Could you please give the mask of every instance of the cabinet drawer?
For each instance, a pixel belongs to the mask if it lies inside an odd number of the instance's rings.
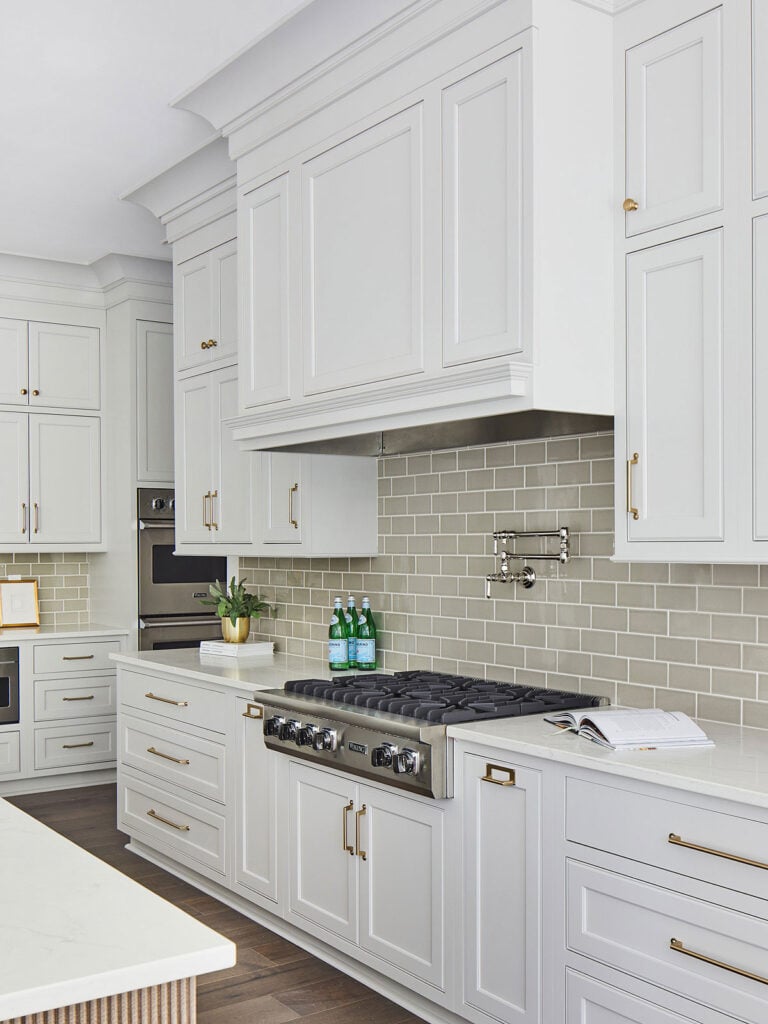
[[[114,665],[109,659],[109,654],[119,652],[121,645],[120,640],[105,640],[35,645],[33,656],[34,673],[40,674],[91,671],[114,671]]]
[[[34,766],[36,770],[42,770],[95,763],[114,762],[116,758],[115,747],[116,726],[113,720],[105,723],[88,725],[77,725],[38,729],[34,733]]]
[[[141,781],[126,773],[121,773],[119,789],[120,828],[151,844],[153,838],[161,843],[163,847],[170,847],[186,859],[203,864],[220,874],[225,875],[225,818],[206,810],[177,795]]]
[[[120,673],[120,703],[160,716],[218,732],[226,732],[229,713],[229,704],[225,695],[220,692],[192,685],[184,681],[178,681],[125,670]]]
[[[188,790],[222,803],[225,799],[225,749],[223,745],[180,731],[174,726],[147,721],[122,714],[120,724],[119,750],[121,762]]]
[[[116,684],[115,675],[95,676],[76,681],[69,679],[34,679],[34,721],[41,721],[104,716],[114,716],[116,712],[115,688]]]
[[[5,732],[0,734],[0,775],[12,774],[20,772],[20,732]]]
[[[697,1007],[692,1007],[693,1016],[682,1016],[677,1013],[623,992],[611,986],[567,969],[566,974],[566,1021],[582,1024],[646,1024],[685,1024],[701,1019],[695,1016]]]
[[[768,922],[603,869],[569,860],[567,864],[567,948],[660,986],[682,996],[736,1017],[739,1021],[763,1024],[768,1017],[768,964],[765,951],[768,946]],[[741,976],[737,971],[748,972],[767,981]],[[683,945],[680,949],[671,948],[673,940]],[[705,962],[691,953],[711,959]]]
[[[567,784],[566,838],[575,842],[760,897],[768,900],[768,823],[678,802],[671,799],[652,797],[610,786],[569,778]],[[670,839],[671,835],[703,849],[692,849]],[[729,858],[738,857],[754,861],[762,867]]]

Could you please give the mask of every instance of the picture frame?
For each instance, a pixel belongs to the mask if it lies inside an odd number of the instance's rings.
[[[39,626],[40,622],[37,579],[22,579],[18,580],[0,579],[0,627],[10,627]]]

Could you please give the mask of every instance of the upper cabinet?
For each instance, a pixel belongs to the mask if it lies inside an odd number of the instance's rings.
[[[163,484],[174,480],[173,433],[173,329],[171,324],[138,320],[136,326],[137,336],[137,479],[140,484]]]
[[[96,328],[0,319],[0,403],[31,408],[39,407],[69,409],[95,410],[100,407],[100,331]]]
[[[206,369],[212,364],[231,362],[237,358],[236,292],[237,242],[233,239],[195,257],[179,263],[176,267],[174,278],[174,297],[177,335],[176,370]]]
[[[768,196],[768,0],[752,0],[752,60],[753,64],[752,101],[752,170],[753,174],[752,187],[754,200]]]

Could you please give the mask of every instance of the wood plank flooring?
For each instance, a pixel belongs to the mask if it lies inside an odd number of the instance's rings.
[[[420,1024],[420,1019],[265,928],[124,849],[127,837],[115,828],[116,787],[109,785],[11,797],[9,801],[61,834],[235,942],[238,948],[238,962],[234,968],[200,977],[198,984],[198,1024],[281,1024],[299,1020],[303,1024]]]

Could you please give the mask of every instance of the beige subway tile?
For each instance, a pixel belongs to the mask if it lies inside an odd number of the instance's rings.
[[[669,627],[670,635],[682,637],[695,637],[705,639],[709,639],[712,634],[712,617],[707,614],[692,612],[673,612],[669,615]]]
[[[662,609],[671,609],[683,611],[695,610],[697,605],[697,592],[694,586],[662,585],[656,585],[656,607]]]
[[[712,638],[753,643],[757,640],[757,619],[746,615],[712,615]]]
[[[656,642],[656,658],[666,661],[695,664],[696,660],[696,641],[692,639],[658,636]]]
[[[483,469],[481,470],[471,470],[466,472],[465,477],[465,487],[456,487],[456,490],[479,491],[487,491],[494,487],[494,471],[489,469]],[[447,490],[443,485],[443,480],[441,477],[441,490]]]
[[[712,583],[712,565],[684,564],[673,564],[670,567],[670,582],[677,584],[684,584],[707,585]]]
[[[760,672],[768,672],[768,647],[747,645],[743,645],[743,650],[742,667],[746,670],[754,670]]]
[[[580,454],[582,459],[597,459],[601,458],[612,459],[614,455],[614,438],[613,433],[605,433],[601,434],[585,436],[581,438]]]
[[[580,651],[580,631],[576,629],[563,627],[549,627],[547,630],[547,646],[560,650]]]
[[[600,630],[612,630],[618,632],[626,632],[628,625],[628,610],[624,608],[617,608],[597,606],[591,609],[591,624],[593,629]]]
[[[650,708],[655,707],[655,691],[653,687],[634,684],[619,683],[617,687],[617,702],[622,705],[639,708]]]
[[[515,445],[508,443],[503,444],[491,446],[487,448],[485,454],[486,466],[515,466]]]
[[[672,688],[709,692],[711,684],[711,670],[705,667],[679,664],[670,664],[668,674],[668,685]]]
[[[698,590],[698,607],[700,611],[711,611],[725,613],[740,613],[742,609],[742,590],[738,588],[716,587],[701,586]]]
[[[613,506],[614,494],[614,490],[612,484],[589,484],[580,486],[580,504],[582,508],[609,508]]]
[[[691,692],[660,687],[655,692],[655,706],[661,709],[671,711],[680,711],[694,717],[696,713],[696,694]]]
[[[457,468],[467,470],[485,467],[485,448],[480,447],[459,450],[457,454]]]
[[[409,477],[397,477],[392,480],[392,495],[406,495],[413,494],[415,490],[415,481],[421,478]]]
[[[662,687],[666,686],[668,677],[668,666],[665,662],[653,660],[646,660],[630,659],[628,669],[628,681],[632,683]]]
[[[416,638],[416,653],[420,655],[431,657],[435,656],[439,656],[440,652],[441,638],[432,636],[418,635]]]
[[[653,608],[655,605],[655,589],[653,585],[645,584],[630,583],[617,585],[617,605],[630,608]]]
[[[768,729],[768,703],[761,701],[744,700],[742,703],[743,725],[757,728]]]
[[[488,601],[485,597],[485,579],[483,575],[476,577],[458,577],[458,586],[459,596],[470,598],[474,598],[481,599],[484,604]],[[487,615],[487,611],[483,616]]]
[[[579,536],[579,549],[578,554],[583,557],[595,556],[602,557],[609,557],[613,554],[614,548],[614,541],[613,534],[585,533]]]
[[[432,624],[432,631],[433,635],[448,638],[457,638],[458,633],[457,628],[457,620],[454,618],[445,617],[437,615],[433,617]]]
[[[386,511],[389,515],[406,513],[418,516],[423,516],[440,511],[455,511],[455,507],[456,503],[454,495],[450,504],[454,507],[438,509],[434,507],[435,495],[414,494],[404,498],[398,498],[386,499],[391,502],[397,501],[400,502],[404,501],[406,507],[400,508],[387,508]]]
[[[557,671],[557,652],[555,651],[543,648],[526,648],[525,668],[549,673]]]
[[[495,518],[492,512],[484,513],[471,513],[466,516],[466,532],[473,533],[492,534],[495,527]],[[518,530],[523,527],[524,521],[521,517],[514,515],[507,523],[506,528],[511,529]]]
[[[456,470],[457,464],[457,452],[454,450],[446,450],[448,451],[433,452],[431,458],[431,464],[432,472],[442,473]]]
[[[384,475],[388,477],[397,477],[404,476],[407,472],[407,458],[398,456],[385,456],[382,460],[384,468]]]
[[[494,595],[498,597],[494,602],[495,610],[494,615],[494,619],[503,624],[513,622],[523,622],[525,618],[525,604],[512,596],[507,600],[499,599],[502,595]],[[490,621],[486,629],[490,629],[492,624]]]
[[[750,589],[748,588],[743,590],[743,612],[749,614],[764,615],[768,615],[768,589]]]
[[[525,467],[510,467],[506,466],[502,468],[496,468],[494,472],[494,481],[493,486],[497,489],[510,490],[525,487]]]
[[[753,699],[757,698],[757,678],[756,673],[717,668],[713,668],[711,680],[711,692],[719,695]]]
[[[525,659],[525,652],[523,648],[513,644],[507,644],[497,643],[495,647],[494,656],[494,662],[499,665],[504,666],[523,666]]]
[[[467,473],[457,471],[455,472],[444,472],[440,473],[440,479],[439,488],[441,492],[463,492],[467,490]]]
[[[525,467],[525,488],[542,487],[548,487],[556,484],[557,480],[557,466],[553,464],[546,465],[529,465]]]
[[[642,633],[651,633],[659,635],[666,635],[668,632],[668,621],[667,612],[652,610],[636,610],[630,609],[629,618],[629,628],[630,632]]]
[[[614,464],[612,460],[608,459],[591,461],[591,478],[593,483],[614,483]]]
[[[546,498],[546,490],[543,488],[532,488],[528,489],[519,489],[514,492],[515,498],[515,503],[514,507],[518,510],[538,510],[544,507]],[[491,509],[492,505],[490,499],[492,495],[488,495],[487,502],[487,507]]]
[[[555,625],[557,621],[557,611],[555,606],[544,602],[532,602],[525,600],[525,621],[530,624],[549,625]]]
[[[546,460],[546,442],[534,441],[536,442],[520,442],[515,445],[515,461],[517,465],[543,464]]]
[[[423,577],[416,575],[406,577],[407,584],[402,588],[404,592],[410,592],[416,594],[422,594],[431,595],[432,591],[432,577]]]
[[[419,534],[421,535],[412,535],[407,537],[405,551],[410,554],[432,554],[432,535]]]
[[[735,698],[716,696],[704,694],[699,694],[697,698],[697,717],[705,720],[737,724],[741,724],[741,701]]]
[[[458,538],[458,550],[460,554],[475,555],[483,555],[491,559],[493,558],[492,551],[492,544],[491,539],[483,535],[469,534],[461,534]]]
[[[599,580],[619,582],[627,582],[629,579],[629,563],[615,562],[607,558],[594,558],[592,561],[592,575],[595,580]]]
[[[440,480],[439,474],[434,473],[430,474],[423,474],[412,478],[414,485],[412,493],[419,494],[432,494],[438,492],[440,488],[439,486]]]
[[[466,618],[458,620],[458,638],[473,641],[485,641],[485,622]]]
[[[627,657],[652,660],[655,656],[655,637],[632,633],[619,633],[617,636],[617,654]]]
[[[456,555],[458,551],[458,536],[454,534],[452,535],[438,535],[433,538],[432,550],[435,554],[446,555]]]
[[[587,653],[574,651],[560,650],[558,653],[558,671],[562,673],[577,675],[582,677],[591,675],[592,661],[592,655]]]
[[[616,652],[616,633],[599,630],[582,629],[581,634],[581,649],[588,652],[614,655]]]
[[[573,604],[580,603],[581,599],[581,584],[578,580],[574,581],[561,579],[549,579],[546,583],[546,590],[547,600],[557,603],[566,603]]]
[[[436,497],[447,498],[454,497],[456,500],[456,511],[464,513],[472,513],[485,511],[486,503],[486,491],[471,491],[453,496],[447,495],[433,496],[433,501]],[[440,511],[438,508],[434,511]]]
[[[598,582],[586,581],[581,584],[581,597],[585,604],[597,605],[616,606],[616,601],[617,591],[616,584],[608,582]]]
[[[590,610],[587,606],[576,604],[561,604],[556,606],[557,614],[557,625],[567,627],[584,628],[588,628],[590,624]]]
[[[768,643],[768,618],[758,618],[758,630],[757,637],[758,643],[763,644]]]
[[[617,702],[617,685],[614,681],[589,678],[580,678],[579,692],[590,695],[606,697],[610,703],[615,705]]]
[[[741,646],[737,643],[700,640],[697,643],[697,663],[706,665],[736,668],[741,667]]]
[[[440,648],[440,656],[444,658],[449,658],[457,660],[466,660],[467,656],[467,642],[459,639],[442,638]]]
[[[392,610],[396,612],[403,612],[409,614],[415,613],[416,607],[416,599],[415,595],[394,594],[392,597]],[[365,593],[364,596],[371,596]],[[365,589],[361,587],[361,592]]]
[[[595,654],[592,658],[592,675],[596,677],[613,679],[618,682],[627,680],[628,676],[628,663],[627,659],[618,657],[599,654]]]
[[[515,626],[515,643],[520,646],[528,646],[543,647],[552,646],[551,642],[548,643],[548,630],[543,626],[520,623]]]
[[[385,516],[400,516],[405,515],[408,511],[408,497],[401,495],[384,498],[381,504],[380,515]],[[421,496],[426,497],[429,502],[429,496]]]
[[[630,578],[631,582],[648,583],[667,583],[669,579],[670,567],[668,564],[660,563],[652,563],[632,563],[630,566]]]
[[[713,568],[713,581],[715,585],[754,587],[759,586],[759,567],[755,565],[723,564],[715,564]]]
[[[570,462],[579,460],[580,456],[580,451],[579,438],[574,437],[572,438],[560,438],[547,441],[546,446],[546,458],[548,462]]]
[[[591,463],[587,462],[562,462],[557,466],[556,483],[561,486],[565,485],[584,484],[592,482],[591,473]]]

